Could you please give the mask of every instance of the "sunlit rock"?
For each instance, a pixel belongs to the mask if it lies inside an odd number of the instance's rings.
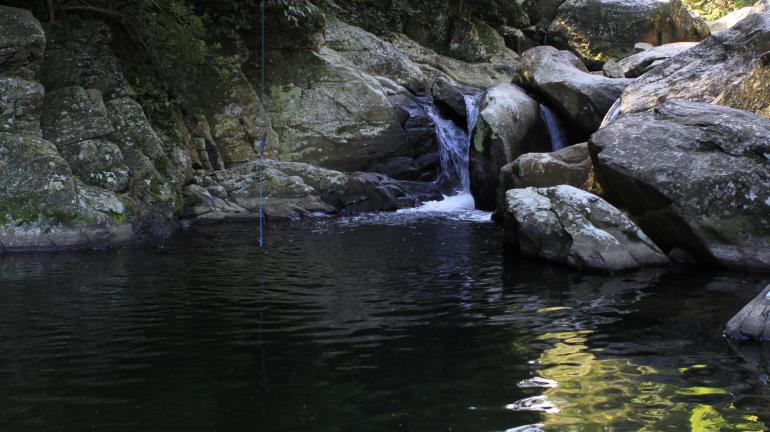
[[[626,88],[622,96],[621,110],[623,114],[644,111],[657,106],[670,99],[685,99],[694,101],[714,103],[726,89],[740,84],[757,65],[761,56],[770,50],[770,14],[759,13],[751,15],[730,29],[713,35],[694,47],[653,69]]]
[[[651,111],[624,116],[593,134],[589,144],[598,179],[609,201],[631,212],[648,235],[666,251],[676,248],[684,249],[701,261],[718,263],[729,267],[760,270],[770,270],[770,120],[751,113],[716,105],[674,99]]]
[[[549,36],[553,43],[575,52],[590,67],[599,67],[607,61],[622,59],[634,53],[634,46],[638,41],[659,45],[675,42],[698,41],[709,35],[708,25],[701,19],[693,16],[679,0],[567,0],[561,6],[556,17],[549,28]]]
[[[547,104],[559,113],[580,136],[584,140],[599,127],[605,115],[631,81],[627,79],[614,79],[589,73],[579,58],[568,51],[560,51],[548,45],[529,50],[523,54],[517,73],[517,83],[533,91],[546,100]]]
[[[570,186],[563,185],[550,188],[511,189],[506,194],[506,207],[504,222],[508,244],[516,248],[525,256],[533,256],[577,268],[609,272],[627,270],[643,266],[664,264],[669,261],[660,250],[628,217],[599,197]]]
[[[757,341],[770,341],[770,284],[762,292],[735,315],[728,323],[726,327],[725,334],[729,338],[740,341],[752,340]]]

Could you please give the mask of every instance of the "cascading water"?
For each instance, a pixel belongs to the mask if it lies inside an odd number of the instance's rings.
[[[441,115],[438,111],[432,99],[426,98],[420,100],[422,107],[435,125],[438,142],[441,166],[438,182],[441,186],[455,194],[468,194],[470,189],[470,181],[468,169],[469,163],[469,152],[471,135],[476,123],[481,95],[470,95],[465,97],[466,112],[468,128],[464,130],[453,121]]]
[[[458,213],[457,216],[464,219],[483,220],[489,220],[489,213],[476,211],[474,200],[470,193],[469,156],[471,137],[476,125],[482,94],[465,95],[467,126],[465,130],[454,122],[440,114],[431,98],[422,98],[418,100],[423,109],[435,125],[440,157],[440,171],[437,183],[450,194],[441,201],[427,202],[422,206],[415,209],[401,210],[400,213]]]
[[[551,145],[551,150],[556,151],[564,148],[569,145],[569,140],[565,129],[556,114],[545,105],[541,104],[540,107],[540,115],[546,126]]]

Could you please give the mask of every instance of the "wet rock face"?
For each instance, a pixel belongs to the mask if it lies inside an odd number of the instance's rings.
[[[665,250],[676,248],[684,249],[702,261],[719,263],[727,267],[768,271],[770,267],[770,119],[722,106],[673,99],[652,111],[625,116],[594,134],[588,144],[599,180],[609,201],[630,211],[645,231]]]
[[[634,43],[645,42],[658,45],[674,42],[699,41],[709,35],[708,26],[702,19],[693,17],[680,0],[567,0],[561,6],[556,17],[549,28],[549,39],[559,46],[570,49],[592,68],[601,67],[606,61],[621,59],[633,54]]]
[[[517,83],[535,92],[547,101],[549,106],[558,111],[570,124],[579,135],[578,139],[585,139],[599,127],[605,115],[624,90],[632,81],[627,79],[614,79],[589,73],[579,58],[568,51],[561,51],[549,46],[541,46],[529,50],[522,55],[516,78]]]
[[[41,68],[46,42],[45,34],[41,25],[28,10],[4,6],[0,6],[0,76],[15,76],[26,79],[34,79]]]
[[[714,102],[727,87],[734,87],[749,76],[761,57],[770,50],[770,14],[759,13],[751,15],[730,29],[713,35],[696,46],[658,66],[633,83],[623,92],[621,108],[623,113],[631,113],[643,111],[653,108],[670,99],[684,99],[702,102]],[[735,108],[746,109],[742,105]]]
[[[597,196],[570,186],[563,185],[549,188],[511,189],[506,194],[506,208],[504,216],[507,242],[517,248],[523,255],[536,257],[582,269],[613,272],[626,270],[648,265],[658,265],[667,263],[668,259],[648,237],[620,211]]]
[[[725,331],[725,335],[729,338],[740,342],[751,341],[755,341],[766,342],[770,341],[770,284],[762,292],[735,315],[727,324]]]
[[[500,171],[504,166],[524,153],[549,150],[549,143],[539,113],[539,104],[517,86],[512,84],[500,84],[487,90],[482,99],[475,131],[472,138],[470,152],[470,171],[471,191],[479,209],[494,210]]]

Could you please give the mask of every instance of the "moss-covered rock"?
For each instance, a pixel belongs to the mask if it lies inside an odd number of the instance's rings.
[[[379,81],[357,69],[354,65],[329,48],[323,48],[319,53],[301,51],[280,53],[275,56],[268,72],[269,86],[267,108],[273,122],[273,127],[279,136],[278,157],[287,161],[301,161],[336,169],[350,170],[365,169],[371,161],[397,152],[407,144],[405,133],[401,126],[395,111]]]
[[[347,24],[336,18],[330,18],[324,35],[327,46],[338,53],[362,71],[372,75],[384,76],[415,92],[424,92],[426,85],[426,77],[417,65],[409,59],[407,55],[395,48],[389,43],[358,27]]]
[[[71,86],[48,92],[46,95],[42,118],[42,124],[43,136],[60,147],[81,141],[106,136],[114,131],[113,125],[108,117],[106,109],[100,91],[93,89],[87,90],[77,86]]]
[[[525,153],[549,150],[548,140],[539,112],[539,104],[527,95],[524,90],[513,84],[500,84],[487,90],[483,97],[470,149],[470,188],[478,208],[486,210],[494,210],[496,205],[496,196],[501,168]]]
[[[115,55],[110,47],[112,37],[110,29],[103,21],[69,19],[46,25],[46,34],[48,41],[41,76],[41,81],[49,92],[64,87],[77,86],[87,89],[95,89],[101,92],[105,100],[126,96],[129,91],[120,60]]]
[[[0,131],[5,132],[32,133],[41,134],[40,119],[44,96],[44,88],[40,83],[9,77],[0,79]]]
[[[770,51],[761,56],[755,64],[753,69],[741,81],[731,85],[717,98],[716,103],[743,110],[757,113],[766,117],[770,117]]]
[[[0,6],[0,76],[16,76],[27,79],[34,79],[41,66],[46,43],[45,34],[41,25],[29,10],[4,6]]]
[[[123,155],[119,147],[110,141],[96,139],[83,141],[62,147],[59,151],[68,162],[74,174],[87,184],[100,187],[115,192],[125,192],[128,188],[130,176],[130,171],[124,160]]]
[[[682,99],[712,103],[716,101],[725,90],[738,88],[743,80],[751,77],[752,70],[757,67],[757,76],[761,77],[763,68],[760,64],[760,58],[770,50],[770,14],[752,14],[729,30],[714,34],[696,46],[656,67],[627,87],[622,96],[621,110],[624,114],[643,111],[656,107],[667,100]],[[740,98],[736,97],[737,108],[746,109],[755,105],[738,103]],[[758,93],[757,97],[761,101],[763,95]],[[755,86],[751,80],[746,85]],[[761,103],[756,107],[761,110]]]
[[[600,130],[591,137],[589,148],[599,181],[609,201],[630,211],[648,235],[666,252],[674,248],[684,249],[704,262],[715,262],[729,267],[768,271],[770,267],[770,119],[747,112],[712,104],[671,99],[653,110],[624,116]]]

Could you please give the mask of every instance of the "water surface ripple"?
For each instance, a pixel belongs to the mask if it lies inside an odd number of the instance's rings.
[[[496,227],[479,214],[460,219],[404,212],[389,216],[316,220],[269,226],[266,253],[256,247],[256,228],[251,225],[219,225],[194,228],[155,248],[74,254],[0,256],[0,431],[249,431],[504,431],[531,424],[533,430],[764,430],[770,422],[770,392],[766,354],[730,347],[720,338],[721,325],[768,282],[758,275],[655,269],[614,276],[587,275],[503,254]]]

